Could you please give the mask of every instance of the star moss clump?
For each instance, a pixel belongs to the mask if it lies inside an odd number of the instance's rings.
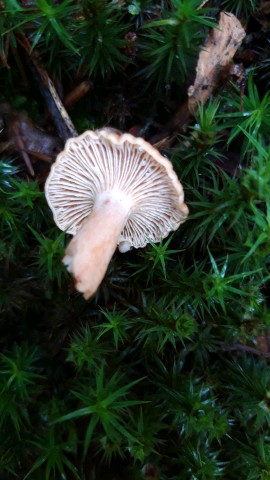
[[[1,3],[0,30],[0,219],[1,231],[0,246],[1,268],[0,293],[0,477],[6,480],[28,479],[33,480],[121,480],[215,480],[268,480],[270,476],[270,359],[269,263],[270,241],[270,102],[264,66],[264,48],[269,48],[261,5],[252,1],[131,1],[121,2],[97,0],[23,2],[18,0],[6,0]],[[35,52],[62,99],[71,91],[77,95],[68,112],[78,132],[107,125],[146,137],[170,158],[183,185],[190,216],[177,231],[161,241],[124,254],[116,253],[98,291],[88,303],[75,291],[73,282],[61,261],[70,237],[57,229],[42,190],[55,154],[44,153],[44,142],[32,154],[28,141],[33,139],[22,133],[28,117],[49,136],[58,134],[55,120],[48,117],[46,99],[30,53]],[[234,60],[242,62],[248,76],[245,88],[232,76],[217,87],[212,98],[180,127],[188,86],[193,83],[199,50],[221,12],[225,8],[239,17],[248,33]],[[35,175],[31,176],[25,163],[25,152],[29,153]],[[84,83],[89,81],[90,89],[81,94]],[[25,112],[23,125],[20,111]]]

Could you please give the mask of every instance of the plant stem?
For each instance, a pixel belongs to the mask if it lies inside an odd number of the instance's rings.
[[[76,289],[84,294],[84,298],[88,299],[95,293],[105,274],[109,263],[115,251],[119,237],[128,217],[130,209],[128,202],[114,192],[108,192],[99,196],[90,215],[87,218],[66,249],[66,253],[63,262],[74,276],[76,283]]]

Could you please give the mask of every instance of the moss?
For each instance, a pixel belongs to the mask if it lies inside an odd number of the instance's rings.
[[[0,22],[1,38],[0,63],[1,101],[9,104],[11,114],[0,105],[0,194],[1,228],[0,251],[1,264],[0,307],[0,465],[1,479],[111,479],[211,480],[215,478],[265,480],[270,476],[269,411],[269,303],[270,199],[269,100],[261,50],[267,35],[256,16],[255,2],[209,2],[199,11],[200,1],[136,2],[104,2],[100,0],[53,2],[24,2],[5,0]],[[116,253],[100,288],[91,302],[85,302],[77,292],[61,261],[68,237],[57,229],[45,201],[43,187],[50,165],[43,158],[31,156],[36,177],[30,177],[14,138],[18,127],[31,118],[46,135],[57,138],[56,126],[48,116],[40,82],[36,77],[25,45],[30,42],[62,98],[82,82],[91,79],[91,87],[68,113],[80,132],[85,125],[94,128],[107,124],[158,142],[163,153],[171,158],[185,190],[190,216],[180,229],[163,242],[124,254]],[[248,35],[237,54],[250,72],[243,97],[240,87],[229,82],[215,89],[215,99],[200,107],[195,118],[190,118],[184,129],[178,128],[175,123],[181,105],[185,104],[187,88],[193,81],[199,50],[220,10],[225,7],[246,22]]]

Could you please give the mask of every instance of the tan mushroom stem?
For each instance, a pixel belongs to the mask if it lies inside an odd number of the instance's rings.
[[[80,229],[73,238],[67,247],[63,261],[69,271],[75,278],[77,290],[83,294],[85,299],[89,298],[95,293],[105,274],[109,263],[116,249],[121,232],[128,218],[130,210],[129,202],[116,192],[107,192],[100,195],[97,199],[90,215],[86,219]]]

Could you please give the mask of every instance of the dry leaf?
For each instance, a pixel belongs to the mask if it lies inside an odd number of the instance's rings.
[[[53,136],[38,128],[30,118],[27,113],[18,111],[14,109],[7,103],[0,103],[0,125],[1,135],[0,148],[0,152],[7,150],[11,150],[19,152],[23,158],[31,176],[33,176],[34,172],[29,155],[44,161],[51,162],[62,147],[62,143],[58,137]]]
[[[198,102],[204,104],[218,84],[224,68],[229,64],[242,41],[245,36],[245,31],[240,22],[233,14],[225,12],[221,12],[218,28],[212,30],[203,48],[200,53],[196,70],[196,76],[194,85],[190,86],[188,90],[189,99],[188,104],[189,111],[193,114],[197,106]]]

